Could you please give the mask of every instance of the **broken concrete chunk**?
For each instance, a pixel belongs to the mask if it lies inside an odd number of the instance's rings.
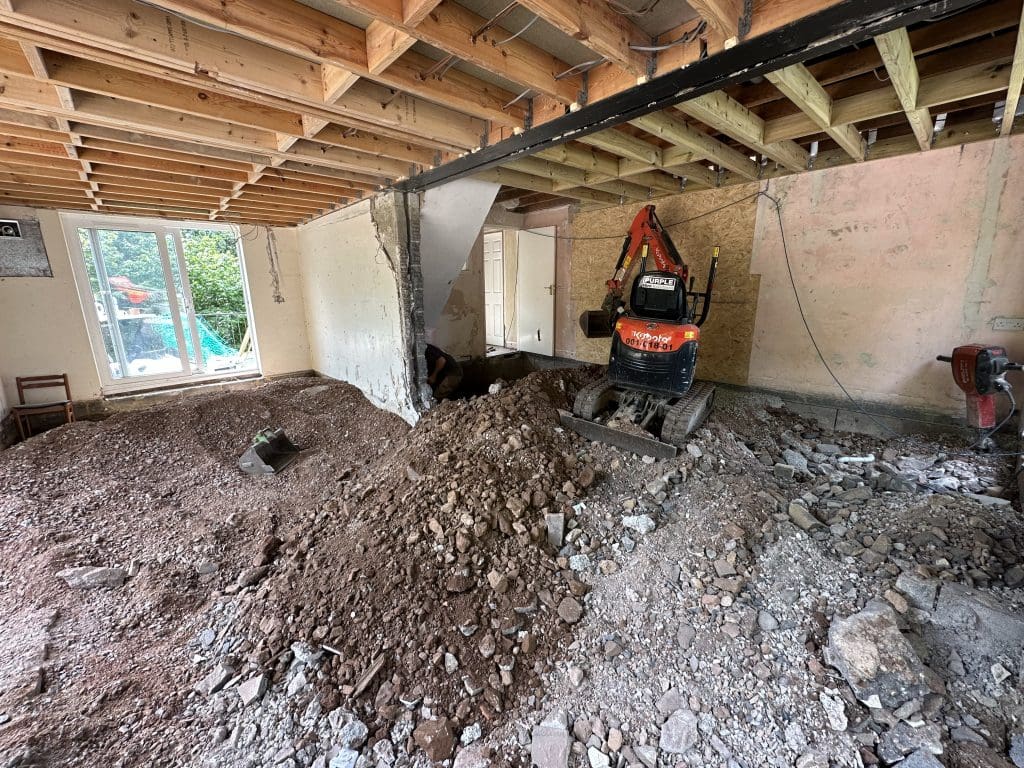
[[[565,533],[566,521],[564,513],[545,513],[545,524],[548,544],[556,549],[560,549],[564,541]]]
[[[564,621],[569,624],[576,624],[582,617],[583,611],[582,607],[576,599],[570,596],[566,596],[559,604],[557,610],[558,616]]]
[[[640,534],[645,534],[649,533],[655,529],[656,525],[653,519],[647,515],[633,515],[631,516],[624,516],[622,519],[623,526]]]
[[[221,690],[235,675],[235,670],[230,666],[222,663],[218,665],[201,680],[195,686],[195,690],[204,695],[209,696]]]
[[[683,708],[673,713],[662,727],[659,744],[660,749],[671,754],[683,754],[694,746],[698,740],[698,723],[696,715],[690,711]]]
[[[238,692],[244,706],[248,706],[261,698],[268,688],[269,680],[265,674],[260,674],[242,683],[238,688]]]
[[[419,748],[434,762],[439,762],[450,757],[455,745],[455,735],[451,721],[443,717],[433,720],[427,720],[420,723],[413,732],[413,739]]]
[[[58,572],[57,576],[65,580],[70,587],[80,589],[89,589],[101,587],[121,587],[128,576],[124,569],[112,567],[82,566],[65,569]]]
[[[532,729],[531,758],[532,765],[538,768],[567,768],[571,748],[573,740],[568,730],[567,724],[555,718],[549,717],[542,723]]]
[[[825,651],[826,661],[840,672],[859,700],[872,708],[885,707],[893,710],[912,699],[921,697],[930,692],[927,671],[910,644],[898,629],[895,612],[888,605],[873,601],[860,612],[843,619],[835,618],[829,630],[829,643]]]
[[[896,582],[896,589],[904,595],[909,603],[916,608],[923,610],[931,611],[934,607],[939,585],[938,580],[924,578],[909,572],[902,572]]]
[[[932,755],[942,754],[941,730],[938,725],[931,724],[916,728],[912,727],[901,721],[894,727],[883,734],[877,747],[877,755],[887,764],[897,762],[912,752],[922,751]]]
[[[810,513],[806,507],[801,504],[790,502],[788,509],[788,515],[793,523],[803,530],[808,531],[815,527],[823,525],[819,520]]]
[[[991,650],[1002,648],[1019,648],[1024,637],[1024,618],[1009,605],[990,595],[955,582],[943,583],[939,593],[932,619],[935,624],[946,629],[957,631],[965,638],[976,639]]]
[[[910,754],[899,764],[900,768],[943,768],[943,764],[932,754],[924,750],[917,750]]]

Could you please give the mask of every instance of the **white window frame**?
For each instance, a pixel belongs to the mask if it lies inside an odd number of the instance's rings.
[[[72,213],[61,211],[60,217],[77,291],[85,318],[89,337],[103,395],[123,394],[173,385],[193,385],[228,379],[261,377],[263,367],[254,325],[254,315],[239,229],[236,225],[211,222],[207,220],[173,220],[90,213]],[[233,373],[206,373],[193,371],[184,340],[177,323],[175,323],[183,372],[171,374],[163,373],[114,379],[105,361],[107,354],[78,232],[82,228],[148,232],[156,234],[167,285],[172,287],[167,296],[172,315],[187,317],[194,344],[198,346],[199,341],[187,272],[184,268],[184,255],[181,233],[183,229],[201,229],[230,233],[239,241],[237,247],[243,290],[256,368],[249,371]],[[179,310],[167,265],[172,257],[167,252],[167,234],[173,238],[178,257],[182,286],[189,304],[186,311]]]

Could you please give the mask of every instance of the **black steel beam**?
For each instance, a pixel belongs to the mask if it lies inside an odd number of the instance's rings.
[[[525,131],[517,135],[395,184],[395,188],[408,192],[421,190],[493,167],[514,159],[585,136],[699,96],[872,38],[881,33],[957,12],[978,4],[979,0],[943,0],[939,2],[921,2],[917,0],[844,0],[822,10],[637,86]]]

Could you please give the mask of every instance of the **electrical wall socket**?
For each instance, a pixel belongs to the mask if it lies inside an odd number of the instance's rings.
[[[994,331],[1024,331],[1024,318],[1004,317],[998,317],[993,320],[992,327]]]

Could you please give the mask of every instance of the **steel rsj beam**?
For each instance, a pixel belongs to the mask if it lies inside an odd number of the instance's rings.
[[[630,89],[592,104],[440,166],[397,183],[395,188],[408,192],[421,190],[493,167],[519,157],[600,131],[696,97],[808,59],[824,55],[855,43],[867,41],[882,33],[940,16],[944,17],[975,4],[978,0],[943,0],[939,2],[921,2],[917,0],[844,0],[817,12]]]

